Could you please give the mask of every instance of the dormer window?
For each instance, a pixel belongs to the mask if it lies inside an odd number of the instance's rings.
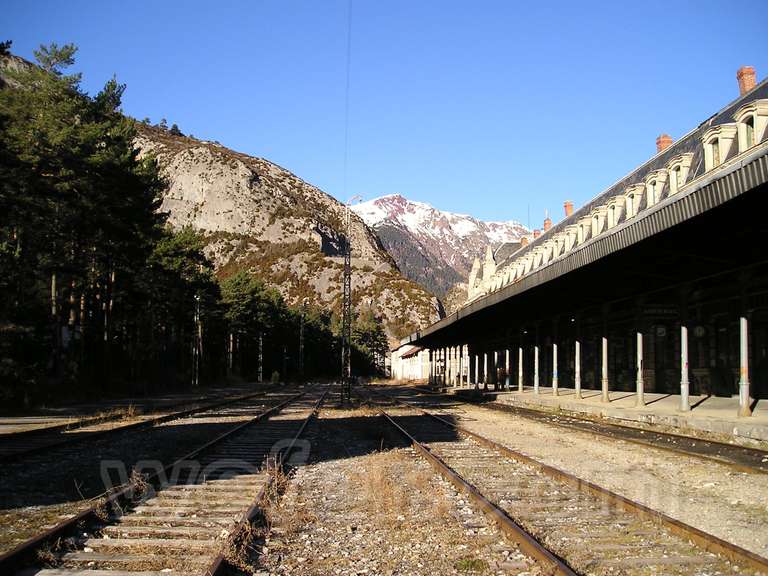
[[[592,237],[596,237],[598,235],[602,232],[604,227],[608,209],[605,207],[596,208],[592,215],[592,219],[591,223],[592,229]]]
[[[693,157],[693,154],[689,153],[685,153],[673,158],[668,165],[668,169],[670,174],[670,186],[669,195],[676,194],[686,183]]]
[[[533,257],[533,261],[532,268],[536,268],[540,267],[542,254],[539,248],[538,248],[534,250]]]
[[[766,137],[766,131],[768,127],[768,99],[755,100],[739,108],[734,115],[738,132],[738,138],[739,152],[743,152],[756,145],[761,143]]]
[[[723,124],[712,127],[702,135],[702,143],[704,147],[705,165],[705,170],[709,171],[719,166],[730,158],[733,142],[736,136],[737,128],[736,124]]]
[[[567,243],[567,234],[561,233],[554,237],[553,259],[558,257],[564,253]]]
[[[754,134],[754,116],[750,116],[744,123],[745,127],[745,140],[747,148],[754,146],[756,144]]]
[[[648,184],[647,204],[650,206],[656,203],[657,199],[657,194],[656,187],[657,189],[657,184],[656,180],[651,180]]]
[[[666,169],[653,171],[646,177],[646,207],[652,206],[661,200],[662,194],[668,175]]]
[[[607,218],[607,228],[610,229],[617,225],[622,215],[623,208],[625,204],[625,196],[616,196],[611,199],[608,205]]]
[[[638,214],[643,195],[645,191],[645,184],[635,184],[628,187],[625,192],[626,219],[632,218]]]
[[[538,266],[542,266],[547,263],[548,259],[548,252],[547,247],[543,245],[538,248]]]
[[[579,222],[577,233],[577,240],[579,244],[583,243],[590,237],[590,233],[592,225],[591,219],[588,215],[587,217],[582,218]]]
[[[578,241],[578,226],[571,225],[571,226],[566,227],[566,233],[565,252],[570,251]]]

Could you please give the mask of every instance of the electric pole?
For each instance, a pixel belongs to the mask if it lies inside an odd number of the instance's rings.
[[[362,199],[360,196],[355,196],[346,204],[345,220],[345,232],[343,245],[344,257],[343,286],[342,321],[342,352],[341,356],[342,366],[341,389],[341,403],[351,403],[351,388],[352,384],[351,369],[351,330],[352,320],[351,253],[352,249],[351,242],[351,204]]]
[[[304,381],[305,372],[304,351],[304,335],[305,319],[308,301],[306,297],[302,303],[299,340],[299,375],[300,381]]]
[[[202,351],[202,327],[200,315],[200,295],[196,294],[194,298],[195,300],[194,322],[195,326],[195,334],[193,348],[193,387],[197,387],[199,385],[200,377],[200,366]]]
[[[263,382],[263,332],[259,330],[258,349],[258,378],[259,382]]]

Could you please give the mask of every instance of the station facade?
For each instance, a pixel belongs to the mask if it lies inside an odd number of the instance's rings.
[[[564,220],[554,224],[547,218],[542,231],[497,262],[486,259],[487,270],[473,274],[468,301],[462,309],[404,340],[392,356],[392,375],[401,379],[425,379],[453,386],[469,385],[538,390],[547,385],[556,396],[560,387],[574,388],[577,398],[584,389],[600,390],[606,403],[612,390],[634,392],[637,405],[644,406],[647,391],[680,395],[679,410],[690,410],[690,395],[739,396],[739,415],[748,416],[756,400],[768,396],[768,185],[768,80],[757,84],[751,66],[738,70],[739,97],[674,143],[667,134],[657,138],[657,154],[577,211],[566,201]]]

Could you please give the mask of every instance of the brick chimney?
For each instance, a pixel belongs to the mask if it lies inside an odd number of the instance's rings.
[[[740,96],[752,90],[756,84],[756,73],[754,67],[750,66],[743,66],[737,70],[737,78],[740,92]]]
[[[673,139],[669,135],[664,133],[657,137],[656,142],[657,153],[661,152],[667,148],[673,143]]]
[[[573,213],[574,205],[573,207],[573,202],[569,200],[568,200],[564,202],[565,217],[567,218],[570,217]]]
[[[547,216],[544,221],[543,224],[543,231],[546,232],[552,227],[552,220]]]
[[[521,238],[521,247],[524,247],[528,245],[529,244],[529,240],[528,237],[525,236]]]
[[[533,234],[533,238],[536,239],[541,235],[541,230],[539,229],[534,229]]]

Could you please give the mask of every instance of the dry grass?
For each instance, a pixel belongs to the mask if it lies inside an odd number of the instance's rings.
[[[140,473],[136,469],[132,469],[131,474],[128,480],[125,484],[117,486],[108,492],[92,500],[94,503],[94,513],[101,521],[105,522],[109,521],[112,517],[122,515],[124,511],[117,500],[109,500],[111,495],[128,487],[128,496],[132,502],[136,502],[148,495],[151,491],[152,487],[146,480],[145,476]]]
[[[130,495],[133,500],[139,500],[149,493],[152,487],[147,482],[144,475],[135,469],[132,469],[128,482],[128,486],[130,487]]]
[[[60,546],[60,539],[53,543],[46,542],[36,552],[37,559],[39,563],[48,568],[57,566],[60,562],[60,557],[58,553]]]
[[[406,475],[403,479],[410,493],[415,492],[423,493],[434,502],[434,516],[439,519],[445,519],[450,515],[451,509],[451,504],[443,490],[434,486],[432,483],[434,476],[433,470],[413,470]]]
[[[425,491],[429,489],[432,475],[422,470],[413,470],[404,477],[406,483],[420,491]]]
[[[489,574],[489,564],[483,558],[487,550],[476,557],[467,550],[467,535],[455,510],[455,500],[450,485],[440,481],[428,465],[415,458],[408,448],[368,454],[342,465],[344,470],[327,481],[324,477],[301,481],[292,487],[274,526],[274,541],[269,543],[266,566],[271,567],[287,563],[290,568],[286,573],[330,574],[349,571],[354,558],[363,557],[376,561],[374,572],[378,574],[407,573],[402,567],[419,563],[439,565],[445,568],[434,573]],[[345,558],[325,552],[323,541],[330,538],[331,543],[349,539],[356,556]],[[400,554],[397,550],[409,550],[414,541],[424,541],[425,532],[429,534],[434,545],[415,553]],[[319,497],[326,492],[337,496],[324,501]],[[364,543],[373,534],[375,541]],[[297,561],[298,556],[308,559]]]
[[[284,468],[276,465],[267,461],[267,468],[269,477],[265,491],[265,496],[264,508],[271,508],[277,506],[290,480],[289,475],[285,472]]]
[[[251,573],[258,566],[259,550],[272,531],[291,532],[297,532],[305,522],[310,521],[310,517],[297,514],[290,516],[281,514],[280,501],[288,486],[291,477],[283,469],[268,461],[267,466],[269,477],[261,502],[259,516],[244,525],[227,539],[223,544],[221,552],[229,565],[246,573]]]
[[[355,413],[365,417],[378,417],[381,411],[374,405],[366,402],[360,404]]]
[[[411,507],[409,491],[410,484],[399,481],[401,468],[404,458],[399,452],[383,452],[371,456],[365,470],[354,474],[350,478],[350,483],[357,486],[353,489],[360,495],[359,504],[371,518],[375,518],[378,523],[391,528],[400,527],[404,517],[400,512]]]
[[[255,545],[258,540],[262,538],[263,534],[262,529],[250,523],[245,523],[239,530],[228,538],[224,543],[221,552],[228,564],[247,573],[251,572],[253,568],[252,558],[257,552]]]
[[[290,477],[283,469],[272,467],[270,471],[270,482],[265,493],[265,500],[262,508],[264,513],[265,535],[272,531],[288,534],[298,533],[304,526],[317,520],[316,516],[302,507],[294,506],[290,513],[284,508],[280,506],[280,500],[287,489]]]

